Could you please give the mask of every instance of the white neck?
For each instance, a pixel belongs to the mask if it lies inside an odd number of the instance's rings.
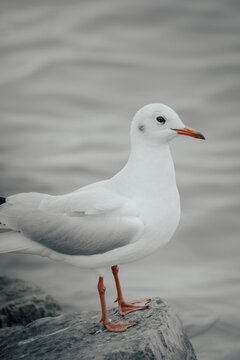
[[[112,180],[121,183],[121,186],[126,185],[124,192],[130,194],[144,194],[144,196],[154,196],[160,192],[163,192],[165,188],[173,186],[176,187],[175,172],[172,157],[168,143],[159,144],[143,141],[133,141],[137,139],[132,139],[131,150],[129,158],[125,166]]]

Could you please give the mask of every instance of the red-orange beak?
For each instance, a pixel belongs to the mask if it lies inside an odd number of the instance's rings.
[[[199,132],[194,129],[193,129],[189,127],[185,127],[184,129],[171,129],[177,132],[179,134],[189,136],[200,139],[204,139],[205,141],[205,137]]]

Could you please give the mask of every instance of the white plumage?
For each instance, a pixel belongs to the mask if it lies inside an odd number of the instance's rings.
[[[92,184],[66,195],[58,196],[36,193],[23,193],[7,197],[6,202],[0,206],[0,217],[1,227],[20,232],[24,236],[19,236],[18,240],[0,241],[0,252],[14,251],[45,256],[73,264],[80,267],[102,269],[115,264],[130,262],[148,255],[169,241],[179,223],[180,213],[179,195],[176,185],[174,168],[169,147],[169,141],[179,133],[183,133],[187,129],[174,111],[165,105],[157,104],[152,104],[144,107],[137,112],[132,122],[131,131],[131,150],[128,162],[122,170],[110,179]],[[200,137],[199,132],[194,134],[185,134],[191,136]],[[160,121],[156,119],[162,118],[166,121]]]

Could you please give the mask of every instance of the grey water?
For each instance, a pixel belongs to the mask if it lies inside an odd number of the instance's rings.
[[[33,191],[61,194],[71,191],[89,183],[110,177],[122,167],[127,159],[129,150],[129,125],[134,112],[145,104],[155,102],[167,103],[177,111],[185,124],[202,132],[206,137],[206,142],[181,136],[171,142],[181,200],[182,213],[180,226],[169,244],[157,253],[138,262],[122,266],[120,274],[126,298],[135,300],[157,296],[165,298],[179,314],[193,343],[199,360],[240,360],[240,311],[239,307],[240,289],[239,235],[240,225],[240,116],[240,2],[236,0],[167,0],[153,1],[77,0],[59,1],[0,0],[0,50],[1,56],[0,79],[0,188],[2,196],[23,192]],[[100,307],[97,292],[97,275],[93,272],[29,255],[2,254],[0,258],[1,274],[28,280],[38,284],[57,299],[67,311],[82,311]],[[106,275],[107,303],[111,307],[116,295],[110,270]]]

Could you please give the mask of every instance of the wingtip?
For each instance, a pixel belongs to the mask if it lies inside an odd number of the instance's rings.
[[[6,202],[6,198],[2,197],[0,197],[0,205],[4,204]]]

